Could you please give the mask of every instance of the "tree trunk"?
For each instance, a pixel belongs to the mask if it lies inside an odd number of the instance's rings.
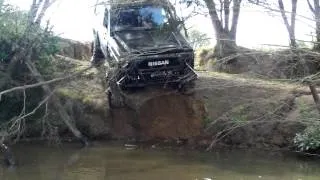
[[[291,47],[296,48],[297,46],[295,32],[296,17],[297,5],[297,1],[299,0],[292,0],[292,5],[291,20],[291,28],[290,37]]]
[[[225,23],[224,28],[227,30],[229,30],[229,26],[230,10],[230,0],[224,0],[224,14],[225,12],[224,18],[225,16],[224,21],[224,25]],[[221,19],[223,19],[222,17]]]
[[[313,6],[312,3],[309,1],[311,0],[307,0],[307,2],[309,6],[309,8],[313,14],[315,19],[313,20],[315,20],[316,30],[316,41],[314,47],[315,50],[319,51],[320,49],[320,7],[319,0],[313,0]]]
[[[74,136],[80,140],[84,147],[89,145],[88,139],[84,136],[82,134],[72,122],[72,120],[68,113],[67,113],[60,100],[54,93],[51,98],[54,108],[57,110],[60,116],[60,117],[69,129],[74,135]],[[44,79],[43,79],[41,74],[40,73],[36,68],[33,63],[29,60],[28,61],[27,59],[26,64],[29,70],[32,74],[37,80],[39,82],[44,82]],[[47,96],[53,93],[49,85],[43,85],[42,88]]]
[[[308,81],[310,82],[307,82],[308,86],[313,97],[314,102],[319,114],[320,114],[320,98],[317,91],[316,86],[312,81]],[[306,73],[307,74],[311,73],[310,72],[310,69],[307,64],[304,58],[301,58],[300,60],[303,66]]]
[[[312,95],[317,109],[320,114],[320,99],[315,85],[311,84],[310,83],[309,88],[310,90]]]
[[[224,32],[220,32],[216,33],[217,39],[217,43],[215,47],[215,51],[214,53],[216,57],[220,59],[221,58],[229,56],[237,52],[237,47],[235,39],[234,39],[227,33],[223,31]]]
[[[320,50],[320,7],[319,0],[314,0],[314,10],[315,10],[314,12],[316,24],[316,43],[315,48],[316,50]]]
[[[286,13],[283,2],[282,0],[278,0],[278,3],[282,18],[287,29],[289,36],[290,41],[290,45],[292,48],[296,48],[297,47],[295,33],[295,26],[296,16],[297,4],[297,0],[292,0],[292,5],[291,20],[291,24],[289,24],[289,21],[287,16]]]
[[[74,134],[75,137],[79,139],[84,146],[89,146],[88,139],[84,136],[82,134],[72,122],[72,119],[67,112],[63,106],[59,98],[54,94],[53,93],[49,85],[46,84],[41,86],[43,90],[46,95],[52,95],[51,99],[54,107],[58,112],[62,120],[73,134]],[[35,27],[39,28],[39,25],[47,10],[52,4],[56,2],[56,0],[33,0],[29,14],[29,25],[30,23],[29,30],[27,27],[26,33],[28,33],[30,29],[31,29]],[[31,60],[32,48],[32,46],[25,46],[26,49],[25,54],[26,59],[25,61],[25,65],[26,63],[28,69],[31,73],[36,79],[39,83],[44,82],[44,80],[41,74],[37,69],[34,64]]]
[[[234,44],[236,44],[236,38],[238,23],[240,14],[240,10],[241,0],[233,0],[233,11],[232,24],[230,32],[231,39],[234,40]]]
[[[214,0],[204,0],[207,7],[208,8],[211,21],[215,30],[216,38],[217,42],[214,53],[216,58],[222,58],[228,56],[237,52],[236,49],[237,45],[236,44],[236,36],[238,23],[240,12],[240,8],[241,0],[228,0],[220,1],[221,5],[220,7],[223,7],[224,14],[224,18],[222,17],[219,18]],[[229,27],[230,9],[230,5],[232,1],[233,2],[232,15],[232,19],[231,30]],[[223,13],[220,12],[221,17]]]

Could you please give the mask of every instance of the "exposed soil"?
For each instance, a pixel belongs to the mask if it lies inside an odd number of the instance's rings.
[[[91,70],[81,77],[59,87],[58,92],[68,107],[73,107],[71,112],[74,116],[77,124],[81,131],[91,138],[116,139],[137,139],[145,141],[172,142],[184,142],[193,147],[217,147],[221,146],[267,148],[290,148],[293,143],[293,139],[296,133],[303,131],[305,127],[303,120],[306,114],[314,113],[315,109],[310,95],[302,95],[308,92],[307,88],[288,83],[252,78],[252,73],[243,73],[251,76],[209,72],[198,72],[199,78],[196,83],[196,88],[186,94],[181,94],[170,88],[152,87],[125,94],[126,107],[114,109],[110,109],[105,92],[104,81],[104,71],[100,68]],[[79,70],[89,65],[88,61],[79,61],[72,58],[79,58],[74,49],[79,46],[71,45],[72,52],[69,45],[61,54],[70,58],[59,57],[62,66],[61,71]],[[81,59],[87,59],[90,55],[90,49],[89,45],[83,45]],[[270,67],[258,72],[275,77],[279,75]],[[248,68],[260,66],[256,62],[242,67]],[[242,69],[240,73],[248,71]]]
[[[171,90],[158,90],[155,97],[155,91],[148,89],[140,91],[142,92],[129,95],[131,99],[126,100],[136,104],[131,103],[127,108],[117,109],[110,110],[113,116],[113,121],[117,129],[124,133],[131,132],[136,133],[132,135],[141,139],[146,140],[150,140],[159,138],[162,139],[166,139],[189,138],[200,135],[203,128],[203,121],[206,112],[205,110],[204,103],[194,97],[180,94]],[[117,131],[116,134],[122,134]],[[131,127],[126,126],[127,123]]]
[[[295,134],[302,131],[305,127],[301,120],[301,107],[300,98],[296,92],[303,92],[308,90],[296,85],[262,80],[228,74],[207,72],[198,72],[199,76],[195,90],[186,94],[182,94],[170,89],[152,87],[133,92],[126,93],[126,107],[115,109],[109,108],[101,77],[103,74],[98,69],[94,69],[82,77],[60,87],[58,91],[65,102],[73,103],[75,117],[77,124],[82,131],[91,138],[134,139],[139,139],[145,141],[172,141],[179,142],[187,140],[189,145],[195,147],[221,146],[267,148],[288,148],[292,145]],[[88,62],[72,60],[74,67],[84,67]],[[304,106],[312,106],[311,100]],[[311,96],[306,96],[309,100]]]
[[[67,57],[80,60],[86,60],[90,59],[91,55],[91,43],[84,43],[68,39],[59,38],[59,45],[60,49],[59,54],[64,56]]]

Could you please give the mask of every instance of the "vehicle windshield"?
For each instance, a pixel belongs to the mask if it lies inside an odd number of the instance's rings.
[[[132,7],[127,7],[123,8],[123,7],[113,10],[111,17],[111,27],[113,31],[123,30],[134,29],[156,29],[160,28],[164,25],[168,25],[168,21],[169,13],[163,7],[159,6],[149,5],[144,5],[146,6]]]

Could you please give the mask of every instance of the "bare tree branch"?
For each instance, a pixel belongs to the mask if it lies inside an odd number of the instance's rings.
[[[8,93],[16,91],[28,89],[33,88],[39,87],[45,85],[47,85],[62,81],[67,80],[82,74],[86,71],[87,71],[93,67],[91,66],[89,67],[84,69],[76,73],[70,75],[66,77],[62,77],[53,79],[48,81],[42,81],[34,84],[21,86],[16,87],[0,92],[0,102],[1,100],[1,96]]]
[[[212,0],[204,0],[206,4],[209,11],[210,17],[211,15],[211,20],[214,25],[214,27],[216,31],[217,32],[221,32],[223,30],[223,26],[222,25],[220,20],[219,22],[219,18],[217,13],[216,6],[215,2]]]
[[[295,28],[296,14],[297,4],[297,0],[292,0],[292,6],[291,19],[291,23],[290,25],[286,14],[286,13],[284,5],[282,0],[278,0],[278,3],[281,15],[283,19],[283,20],[288,32],[290,40],[290,43],[291,47],[295,48],[297,46],[296,42],[295,33]]]
[[[313,13],[315,13],[315,9],[314,8],[310,2],[310,0],[307,0],[308,5],[310,9]]]
[[[281,14],[282,17],[286,26],[286,27],[289,32],[292,30],[290,30],[291,28],[289,24],[288,19],[285,13],[285,10],[284,5],[282,0],[278,0],[279,7]]]
[[[49,7],[50,7],[58,0],[50,0],[52,1],[48,0],[45,0],[44,5],[43,3],[42,8],[37,17],[35,21],[35,24],[40,24],[45,14],[45,13]]]
[[[294,41],[295,39],[295,28],[297,9],[297,1],[299,0],[292,0],[292,5],[291,20],[291,31],[293,32],[291,32],[293,35]]]

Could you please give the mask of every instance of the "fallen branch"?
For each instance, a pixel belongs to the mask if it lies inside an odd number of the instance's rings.
[[[66,77],[62,77],[53,79],[48,81],[43,81],[33,84],[21,86],[16,87],[0,92],[0,102],[1,100],[2,95],[12,92],[16,91],[29,89],[51,84],[62,81],[70,79],[82,74],[83,73],[87,71],[93,67],[91,66],[89,66],[89,67],[82,70],[78,72],[73,74]]]
[[[84,136],[72,122],[72,119],[65,109],[60,100],[59,97],[54,94],[53,94],[51,99],[53,105],[58,112],[62,120],[73,134],[76,138],[78,138],[85,147],[89,145],[88,139]],[[42,84],[43,83],[45,82],[42,77],[42,76],[35,66],[31,60],[27,60],[26,63],[27,67],[32,74],[41,85],[41,86],[46,95],[52,94],[52,91],[49,85],[47,84]],[[92,66],[91,66],[81,71],[83,72],[86,70],[90,69]],[[78,74],[81,72],[77,73]]]
[[[14,119],[15,122],[13,123],[9,129],[9,131],[12,130],[15,125],[16,124],[21,120],[26,118],[30,116],[35,114],[37,111],[39,109],[49,100],[52,95],[53,95],[54,91],[52,92],[50,93],[52,94],[50,94],[37,105],[37,107],[36,107],[29,113],[19,117],[16,119]],[[12,123],[12,120],[11,121]]]

